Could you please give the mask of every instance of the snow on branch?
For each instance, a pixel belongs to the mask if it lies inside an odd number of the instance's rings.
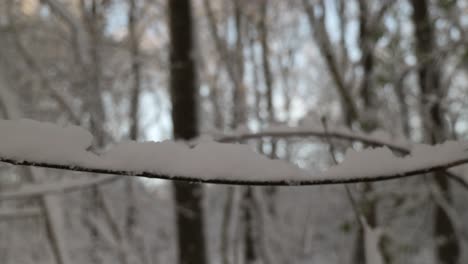
[[[468,163],[468,141],[448,142],[437,146],[419,145],[413,147],[410,154],[404,157],[395,157],[388,147],[373,148],[359,152],[350,149],[346,154],[343,162],[324,172],[310,173],[284,161],[269,159],[252,151],[248,146],[207,141],[199,142],[194,147],[182,142],[171,141],[138,143],[134,142],[124,142],[99,155],[88,151],[93,139],[92,134],[77,126],[64,127],[30,120],[1,120],[0,125],[0,161],[16,165],[25,165],[85,172],[177,180],[196,182],[247,185],[310,185],[348,183],[385,180],[406,177],[448,168]]]
[[[216,140],[220,142],[238,142],[251,139],[274,138],[280,139],[301,138],[308,138],[313,137],[330,139],[331,138],[356,142],[360,142],[370,146],[379,147],[386,147],[396,152],[406,155],[411,153],[414,146],[409,142],[403,139],[392,139],[390,135],[383,131],[376,131],[370,134],[356,132],[344,127],[332,127],[325,130],[323,126],[319,127],[310,122],[306,123],[307,124],[295,127],[279,126],[268,128],[258,132],[239,131],[229,134],[216,135]],[[461,176],[451,170],[445,170],[444,173],[450,178],[456,182],[462,187],[468,190],[468,181]]]

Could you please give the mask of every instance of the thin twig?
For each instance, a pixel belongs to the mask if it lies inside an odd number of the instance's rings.
[[[243,140],[266,138],[270,137],[273,138],[308,138],[312,137],[325,138],[335,138],[344,140],[361,142],[371,146],[386,146],[392,150],[406,154],[410,152],[408,147],[398,144],[381,140],[364,134],[360,134],[353,132],[348,132],[336,130],[329,130],[327,133],[320,129],[299,129],[301,130],[281,131],[271,131],[267,130],[255,133],[243,133],[235,135],[224,135],[216,139],[216,141],[229,143],[230,142],[235,142]]]
[[[19,218],[41,216],[41,210],[37,208],[24,208],[20,209],[4,209],[0,210],[0,221],[3,220],[11,220],[9,219],[15,220]]]
[[[119,176],[108,176],[97,177],[93,177],[92,179],[68,180],[64,181],[56,181],[48,183],[42,183],[32,184],[29,186],[24,186],[16,190],[0,192],[0,201],[16,199],[29,198],[32,196],[37,196],[51,193],[66,192],[81,190],[95,186],[110,183],[120,178]]]
[[[217,141],[222,142],[234,142],[251,139],[259,139],[267,137],[287,139],[290,138],[304,138],[315,137],[327,139],[328,138],[335,138],[344,140],[360,142],[372,146],[385,146],[394,151],[406,155],[411,153],[411,148],[402,144],[399,144],[378,139],[368,135],[350,132],[329,130],[328,132],[318,129],[300,129],[302,130],[290,131],[262,131],[255,133],[243,133],[235,135],[225,135],[217,138]],[[449,171],[444,171],[444,174],[452,180],[456,182],[465,189],[468,190],[468,182],[458,175]]]
[[[361,227],[362,225],[361,217],[363,217],[363,215],[357,204],[357,203],[354,198],[348,185],[345,184],[344,187],[345,188],[348,199],[349,200],[357,222]],[[326,137],[327,142],[329,146],[329,151],[335,165],[339,164],[336,158],[335,151],[335,147],[333,143],[330,138],[331,137]],[[327,135],[328,133],[328,129],[326,117],[322,117],[321,119],[324,130]]]

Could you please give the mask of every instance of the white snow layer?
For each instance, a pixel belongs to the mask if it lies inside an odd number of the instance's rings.
[[[428,145],[420,144],[415,145],[411,151],[410,155],[403,157],[397,157],[386,147],[371,148],[359,152],[352,149],[348,149],[342,162],[337,166],[331,167],[328,171],[324,172],[324,177],[340,178],[340,177],[363,178],[377,176],[381,176],[393,174],[394,175],[402,174],[409,171],[422,170],[431,167],[451,163],[460,160],[468,158],[468,154],[467,150],[468,146],[468,141],[448,141],[444,143],[432,146]]]
[[[365,150],[360,152],[349,150],[346,154],[343,162],[323,173],[312,175],[287,162],[278,160],[271,160],[252,151],[247,145],[219,143],[212,141],[202,141],[192,148],[183,142],[166,141],[160,142],[125,142],[118,144],[103,154],[97,155],[87,150],[92,145],[92,135],[82,128],[74,126],[62,127],[54,124],[38,122],[31,120],[0,120],[0,158],[39,163],[83,167],[93,169],[104,169],[112,171],[125,171],[135,173],[145,172],[171,176],[187,177],[203,180],[215,179],[220,180],[259,181],[288,181],[319,180],[368,177],[393,175],[434,166],[441,165],[468,158],[468,142],[463,141],[455,142],[447,142],[437,146],[418,145],[409,156],[402,158],[394,156],[389,149],[384,147]]]
[[[366,220],[363,220],[364,232],[365,255],[366,263],[373,264],[383,264],[384,262],[383,257],[379,248],[379,243],[383,234],[382,229],[378,228],[374,228],[370,227]]]

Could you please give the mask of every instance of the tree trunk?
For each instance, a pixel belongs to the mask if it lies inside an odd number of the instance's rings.
[[[429,12],[428,2],[425,0],[412,0],[413,13],[412,18],[415,28],[415,35],[416,43],[415,52],[419,62],[423,64],[419,66],[418,76],[421,94],[420,97],[420,102],[422,109],[423,128],[426,134],[426,140],[432,143],[439,143],[448,138],[447,127],[444,118],[444,112],[441,106],[441,101],[444,97],[444,93],[440,83],[440,70],[436,60],[430,57],[436,47],[435,46],[434,34]],[[460,252],[460,248],[454,228],[453,224],[445,211],[440,205],[436,204],[434,215],[434,235],[436,242],[436,249],[437,263],[446,264],[454,264],[458,263]],[[441,173],[434,173],[435,182],[438,187],[447,201],[450,202],[450,188],[447,177]]]
[[[130,50],[132,66],[131,71],[132,71],[133,87],[131,90],[130,123],[129,139],[137,141],[139,138],[140,133],[139,124],[139,114],[141,85],[141,64],[139,40],[137,33],[137,11],[136,0],[129,0],[128,21],[128,26]],[[126,239],[124,240],[128,246],[132,248],[141,257],[142,263],[149,263],[145,258],[145,244],[136,236],[136,229],[138,224],[139,212],[137,204],[138,199],[136,198],[137,192],[137,183],[135,178],[128,178],[125,183],[125,188],[127,196],[127,208],[125,226],[125,231]],[[130,258],[126,255],[126,259]],[[128,254],[130,252],[123,252]]]
[[[86,87],[82,96],[87,108],[89,116],[89,124],[90,130],[95,136],[95,148],[103,148],[105,144],[104,125],[105,120],[104,111],[104,107],[102,103],[101,92],[102,82],[101,78],[102,70],[100,50],[101,40],[100,22],[98,8],[98,4],[96,0],[92,0],[88,9],[85,2],[81,0],[80,5],[83,18],[83,22],[86,26],[87,34],[89,41],[86,52],[89,57],[89,61],[79,58],[82,73],[86,76],[85,83]],[[84,193],[85,197],[84,199],[85,203],[84,209],[88,214],[98,218],[101,216],[102,203],[99,197],[99,190],[97,186]],[[89,225],[91,238],[90,249],[90,254],[91,262],[95,264],[101,263],[102,259],[100,253],[100,243],[99,232],[94,226]],[[81,53],[77,50],[77,54]]]
[[[171,44],[170,61],[170,85],[172,104],[173,133],[176,139],[188,140],[198,136],[198,120],[197,116],[198,112],[196,104],[197,98],[195,67],[193,52],[194,47],[193,42],[191,5],[189,0],[168,0],[170,37]],[[175,182],[174,187],[178,233],[179,263],[184,264],[202,264],[206,263],[206,258],[202,208],[202,187],[198,185],[179,182]]]
[[[360,10],[359,21],[359,42],[361,53],[362,53],[361,62],[363,73],[361,84],[360,95],[363,102],[363,113],[375,113],[376,109],[375,104],[375,94],[373,82],[374,60],[375,60],[374,55],[373,45],[371,37],[373,28],[369,23],[369,17],[370,15],[367,0],[360,0],[359,3]],[[374,189],[372,183],[363,183],[362,201],[359,201],[363,216],[366,220],[370,227],[376,227],[377,223],[377,202],[373,199],[369,199],[368,196],[372,194]],[[366,263],[364,241],[364,230],[362,226],[360,226],[357,234],[353,262],[354,264]],[[377,125],[375,116],[367,116],[359,122],[364,130],[370,132],[376,129]]]
[[[244,247],[245,253],[245,264],[252,264],[257,262],[259,258],[257,249],[256,245],[257,245],[256,241],[258,241],[255,230],[254,208],[253,207],[255,202],[253,196],[253,190],[250,186],[245,188],[244,200],[243,205],[243,209],[245,229],[245,243]]]

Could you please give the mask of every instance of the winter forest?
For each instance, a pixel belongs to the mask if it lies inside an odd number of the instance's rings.
[[[468,264],[468,5],[468,0],[47,0],[0,0],[0,264],[290,264],[316,263],[379,264]]]

